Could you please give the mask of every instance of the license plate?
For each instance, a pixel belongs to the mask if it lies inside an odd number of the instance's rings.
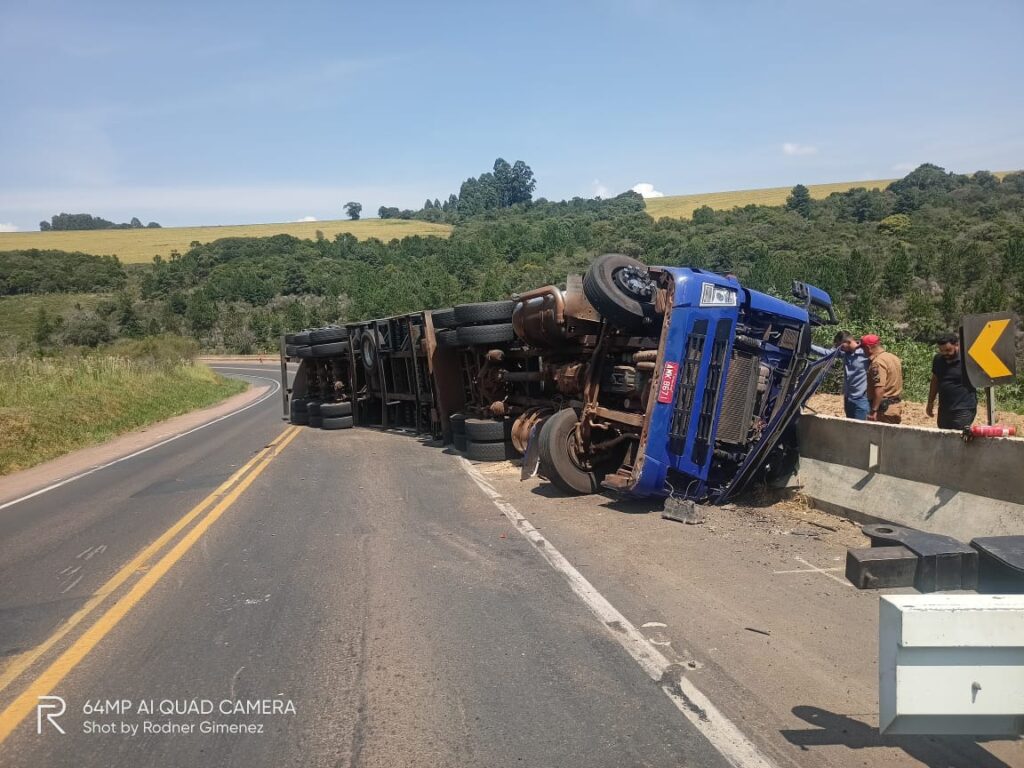
[[[673,362],[665,362],[657,399],[659,403],[667,404],[672,402],[678,371],[678,364]]]

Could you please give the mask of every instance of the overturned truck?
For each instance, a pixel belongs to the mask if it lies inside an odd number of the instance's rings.
[[[500,301],[462,305],[289,334],[282,341],[282,357],[300,362],[291,390],[291,421],[330,428],[370,425],[429,433],[475,460],[499,460],[524,454],[524,473],[534,470],[567,493],[586,494],[605,488],[633,497],[671,496],[712,504],[724,503],[759,476],[770,478],[790,470],[796,457],[794,422],[804,401],[813,393],[833,362],[833,353],[811,344],[813,326],[836,322],[829,295],[809,284],[794,282],[795,304],[741,286],[738,279],[693,268],[649,267],[623,254],[598,256],[584,276],[570,275],[564,288],[549,285]]]

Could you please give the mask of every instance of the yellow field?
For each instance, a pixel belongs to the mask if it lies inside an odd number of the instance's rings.
[[[748,205],[780,206],[784,204],[793,187],[769,188],[651,198],[645,200],[646,208],[649,215],[655,219],[666,218],[689,218],[696,209],[706,205],[716,210],[727,210]],[[812,198],[822,199],[834,193],[847,191],[854,188],[883,189],[897,179],[883,179],[811,185],[807,185]],[[993,172],[995,176],[1001,179],[1011,171]]]
[[[689,218],[696,209],[706,205],[716,210],[727,210],[752,204],[756,205],[773,206],[783,205],[791,192],[792,187],[770,188],[652,198],[645,200],[647,213],[655,219],[665,218]],[[812,185],[807,185],[812,198],[820,199],[837,192],[844,192],[858,187],[883,189],[895,179],[889,179]]]
[[[414,220],[372,219],[359,221],[339,220],[269,224],[147,229],[0,233],[0,250],[51,249],[82,252],[99,255],[116,255],[124,263],[150,262],[156,254],[167,258],[173,249],[183,254],[194,240],[203,243],[226,237],[264,237],[279,234],[288,234],[300,238],[314,239],[317,229],[329,240],[339,233],[350,233],[360,239],[377,238],[386,241],[413,235],[434,235],[445,237],[450,234],[451,226]]]

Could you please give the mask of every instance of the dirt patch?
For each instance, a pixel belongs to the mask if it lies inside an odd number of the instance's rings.
[[[811,397],[806,406],[809,411],[820,414],[840,417],[844,416],[843,400],[841,395],[826,394],[819,393]],[[925,411],[925,404],[907,401],[903,401],[903,424],[922,427],[936,427],[936,420],[932,417],[928,417]],[[1024,436],[1024,415],[997,410],[997,423],[1004,425],[1016,427],[1018,436]],[[976,423],[984,423],[985,415],[984,405],[980,404]]]

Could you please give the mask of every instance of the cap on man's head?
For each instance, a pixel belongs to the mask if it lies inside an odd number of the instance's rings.
[[[880,339],[878,335],[872,334],[866,334],[861,337],[861,346],[866,347],[872,347],[876,346],[880,343]]]

